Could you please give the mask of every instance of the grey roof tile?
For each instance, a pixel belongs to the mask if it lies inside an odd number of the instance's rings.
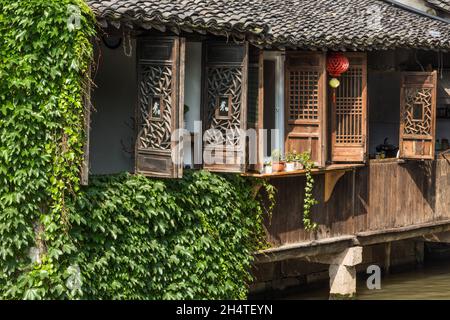
[[[445,22],[397,7],[381,0],[110,0],[106,1],[96,0],[86,0],[102,23],[123,22],[139,26],[160,28],[161,25],[188,31],[192,30],[202,32],[206,31],[217,34],[245,37],[254,44],[269,47],[295,47],[313,49],[356,50],[388,49],[398,47],[450,50],[450,24]],[[427,0],[448,3],[450,0]]]
[[[434,7],[443,11],[450,13],[450,0],[426,0],[427,3],[433,7]]]

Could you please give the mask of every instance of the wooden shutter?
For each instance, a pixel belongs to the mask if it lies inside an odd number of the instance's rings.
[[[437,74],[435,70],[434,72],[404,72],[401,76],[401,90],[400,139],[400,157],[411,159],[434,159],[435,141],[436,103],[437,81]]]
[[[350,63],[349,70],[340,76],[341,85],[336,89],[336,103],[332,103],[332,162],[363,162],[366,160],[367,148],[367,58],[365,53],[345,53]]]
[[[138,51],[138,87],[139,85],[137,115],[136,115],[138,131],[136,146],[135,165],[136,172],[148,176],[178,178],[182,177],[183,164],[182,143],[177,143],[171,139],[175,130],[183,127],[184,90],[184,67],[185,45],[184,38],[152,38],[140,39]]]
[[[204,48],[204,61],[203,110],[204,128],[205,132],[204,137],[204,169],[219,172],[245,172],[246,147],[245,138],[239,131],[247,129],[247,96],[248,64],[248,44],[242,45],[214,42],[206,42]]]
[[[249,171],[257,171],[261,172],[263,169],[264,159],[263,148],[264,138],[260,130],[263,129],[264,110],[264,56],[263,51],[255,47],[249,47],[248,78],[247,128],[248,129],[255,129],[256,136],[252,137],[253,141],[247,141],[247,161]]]
[[[325,166],[325,126],[326,86],[325,53],[317,52],[293,52],[287,54],[285,68],[286,90],[285,101],[285,128],[286,132],[285,141],[285,151],[290,152],[294,151],[299,152],[310,151],[312,160],[319,166]]]

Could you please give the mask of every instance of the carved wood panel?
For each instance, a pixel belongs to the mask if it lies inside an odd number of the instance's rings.
[[[406,72],[402,73],[401,81],[400,136],[400,155],[402,158],[415,159],[433,159],[435,146],[436,99],[437,85],[437,73],[435,72]]]
[[[182,158],[182,144],[171,140],[173,133],[182,126],[183,120],[184,88],[184,61],[185,43],[184,39],[165,37],[167,38],[146,38],[140,40],[138,54],[138,103],[136,113],[137,134],[136,147],[136,172],[149,176],[166,177],[181,177],[183,165]]]
[[[405,103],[403,113],[402,121],[404,124],[404,134],[429,135],[432,133],[432,94],[433,90],[430,88],[407,88],[405,91]]]
[[[223,135],[224,141],[219,139],[219,137],[213,134],[205,135],[205,143],[209,145],[225,144],[227,146],[241,146],[241,142],[239,129],[241,128],[242,98],[242,69],[233,67],[221,67],[215,68],[213,67],[208,69],[208,129],[218,129]],[[218,111],[225,111],[227,115],[223,116],[219,115]]]
[[[141,65],[141,80],[139,85],[140,91],[139,109],[140,123],[140,133],[138,141],[140,148],[150,149],[167,150],[171,148],[172,117],[173,110],[171,97],[172,93],[172,68],[169,66],[147,65]]]
[[[212,42],[208,42],[204,44],[205,56],[203,99],[204,139],[204,149],[212,154],[210,159],[204,159],[204,168],[211,171],[240,172],[245,171],[246,143],[241,131],[247,128],[247,117],[248,45],[240,45]]]

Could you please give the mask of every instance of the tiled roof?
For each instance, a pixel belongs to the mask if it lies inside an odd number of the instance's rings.
[[[112,24],[117,27],[121,24],[131,27],[155,28],[159,30],[209,32],[223,35],[245,37],[254,44],[270,47],[294,47],[314,49],[355,50],[387,49],[398,47],[450,50],[450,24],[442,21],[400,8],[381,0],[106,0],[87,0],[102,25]]]
[[[426,0],[427,3],[432,6],[443,11],[450,13],[450,0]]]

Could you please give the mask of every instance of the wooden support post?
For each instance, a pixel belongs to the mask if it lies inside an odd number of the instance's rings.
[[[419,267],[423,266],[424,260],[424,241],[420,240],[416,241],[415,242],[415,246],[414,248],[416,263]]]
[[[389,275],[390,271],[391,261],[391,242],[387,242],[386,244],[385,242],[385,249],[384,266],[384,270],[386,275]]]

